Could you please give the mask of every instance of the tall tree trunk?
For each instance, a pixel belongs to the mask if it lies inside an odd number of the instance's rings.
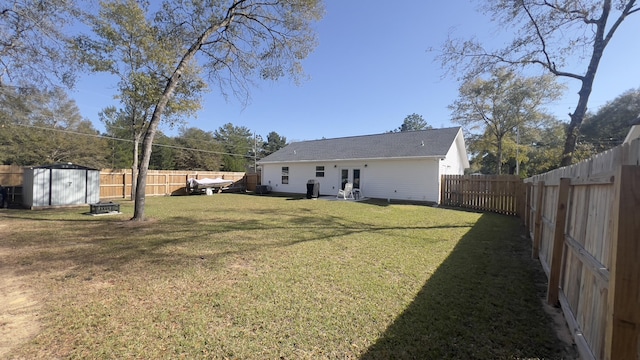
[[[502,137],[498,137],[497,150],[497,174],[500,175],[502,174],[503,154],[503,141]]]
[[[560,165],[561,167],[571,165],[573,160],[573,155],[577,146],[577,140],[579,133],[579,129],[587,110],[587,105],[591,90],[590,86],[587,94],[583,93],[582,89],[585,89],[585,81],[583,80],[582,88],[580,92],[578,105],[575,110],[570,116],[571,120],[566,130],[566,137]]]
[[[134,131],[134,147],[133,152],[132,175],[132,180],[131,199],[134,200],[136,192],[139,162],[139,147],[140,141],[142,134],[138,131]]]
[[[137,221],[144,221],[146,190],[146,181],[152,150],[153,141],[163,113],[168,103],[172,97],[184,70],[193,59],[203,44],[210,36],[221,28],[228,26],[235,19],[232,10],[238,5],[234,1],[234,5],[230,8],[226,18],[222,20],[219,24],[214,24],[205,30],[184,54],[170,78],[169,78],[161,96],[153,112],[151,119],[145,132],[142,149],[143,153],[139,168],[138,179],[136,186],[134,213],[132,220]]]
[[[579,130],[587,110],[588,101],[591,94],[596,73],[605,48],[615,29],[621,20],[619,20],[617,25],[612,29],[608,37],[605,37],[606,24],[611,10],[611,0],[604,1],[602,14],[596,23],[597,27],[593,47],[593,52],[585,75],[581,78],[582,84],[579,93],[579,100],[575,110],[570,116],[571,120],[567,128],[566,140],[564,146],[560,166],[566,166],[571,165],[576,147]]]

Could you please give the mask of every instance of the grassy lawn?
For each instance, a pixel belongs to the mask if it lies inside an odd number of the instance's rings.
[[[0,266],[10,270],[30,287],[39,304],[40,331],[33,339],[12,349],[9,358],[173,358],[302,359],[332,358],[391,359],[479,359],[562,358],[564,350],[540,301],[543,276],[530,255],[530,243],[522,238],[518,219],[419,206],[304,200],[231,194],[207,196],[148,198],[147,207],[148,222],[131,224],[132,202],[121,203],[122,215],[93,217],[80,214],[88,208],[35,211],[7,210],[0,212]]]

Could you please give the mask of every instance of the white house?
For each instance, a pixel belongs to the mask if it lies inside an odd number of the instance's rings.
[[[363,196],[370,198],[421,201],[439,203],[441,175],[448,174],[463,174],[469,163],[461,127],[448,128],[339,138],[297,142],[292,143],[259,161],[258,164],[262,166],[262,185],[270,185],[273,192],[305,194],[307,189],[306,185],[309,180],[318,180],[320,195],[336,195],[346,182],[354,183],[354,188],[359,188]]]

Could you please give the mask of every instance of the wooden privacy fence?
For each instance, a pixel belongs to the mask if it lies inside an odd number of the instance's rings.
[[[190,178],[198,179],[207,178],[221,178],[234,181],[234,186],[246,189],[248,188],[246,179],[252,176],[246,176],[244,172],[224,172],[202,171],[187,171],[149,170],[147,176],[147,181],[145,189],[147,196],[182,195],[186,194],[185,189],[187,180]],[[132,185],[132,173],[130,169],[125,169],[113,170],[103,169],[100,173],[100,199],[130,198]]]
[[[260,182],[259,174],[246,174],[242,172],[189,171],[149,170],[146,185],[146,196],[184,195],[187,179],[192,178],[198,179],[207,178],[221,178],[234,181],[234,186],[238,188],[253,191]],[[128,169],[101,169],[100,174],[100,199],[115,199],[130,198],[132,185],[132,171]],[[11,165],[0,165],[0,185],[11,187],[21,187],[23,180],[23,167]]]
[[[509,215],[520,215],[524,210],[524,190],[521,179],[515,175],[443,175],[441,181],[441,205],[446,206],[459,207],[481,211],[492,212]]]
[[[547,301],[553,305],[560,303],[566,320],[583,359],[640,359],[640,139],[598,155],[585,162],[526,179],[526,201],[524,223],[531,236],[533,256],[539,259],[549,279]]]
[[[22,186],[23,178],[23,167],[15,165],[0,165],[0,185],[5,187],[9,187]]]

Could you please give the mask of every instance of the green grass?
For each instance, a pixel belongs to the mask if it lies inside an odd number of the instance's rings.
[[[0,250],[5,264],[29,282],[41,299],[41,331],[33,340],[16,348],[11,356],[27,358],[195,358],[282,359],[348,358],[490,359],[561,358],[563,349],[553,331],[551,321],[541,307],[539,285],[545,278],[530,257],[529,242],[522,239],[518,219],[418,206],[306,200],[227,194],[207,196],[148,198],[146,213],[149,220],[141,224],[127,221],[132,215],[132,202],[121,203],[122,216],[92,217],[80,214],[88,208],[35,211],[0,211]]]

